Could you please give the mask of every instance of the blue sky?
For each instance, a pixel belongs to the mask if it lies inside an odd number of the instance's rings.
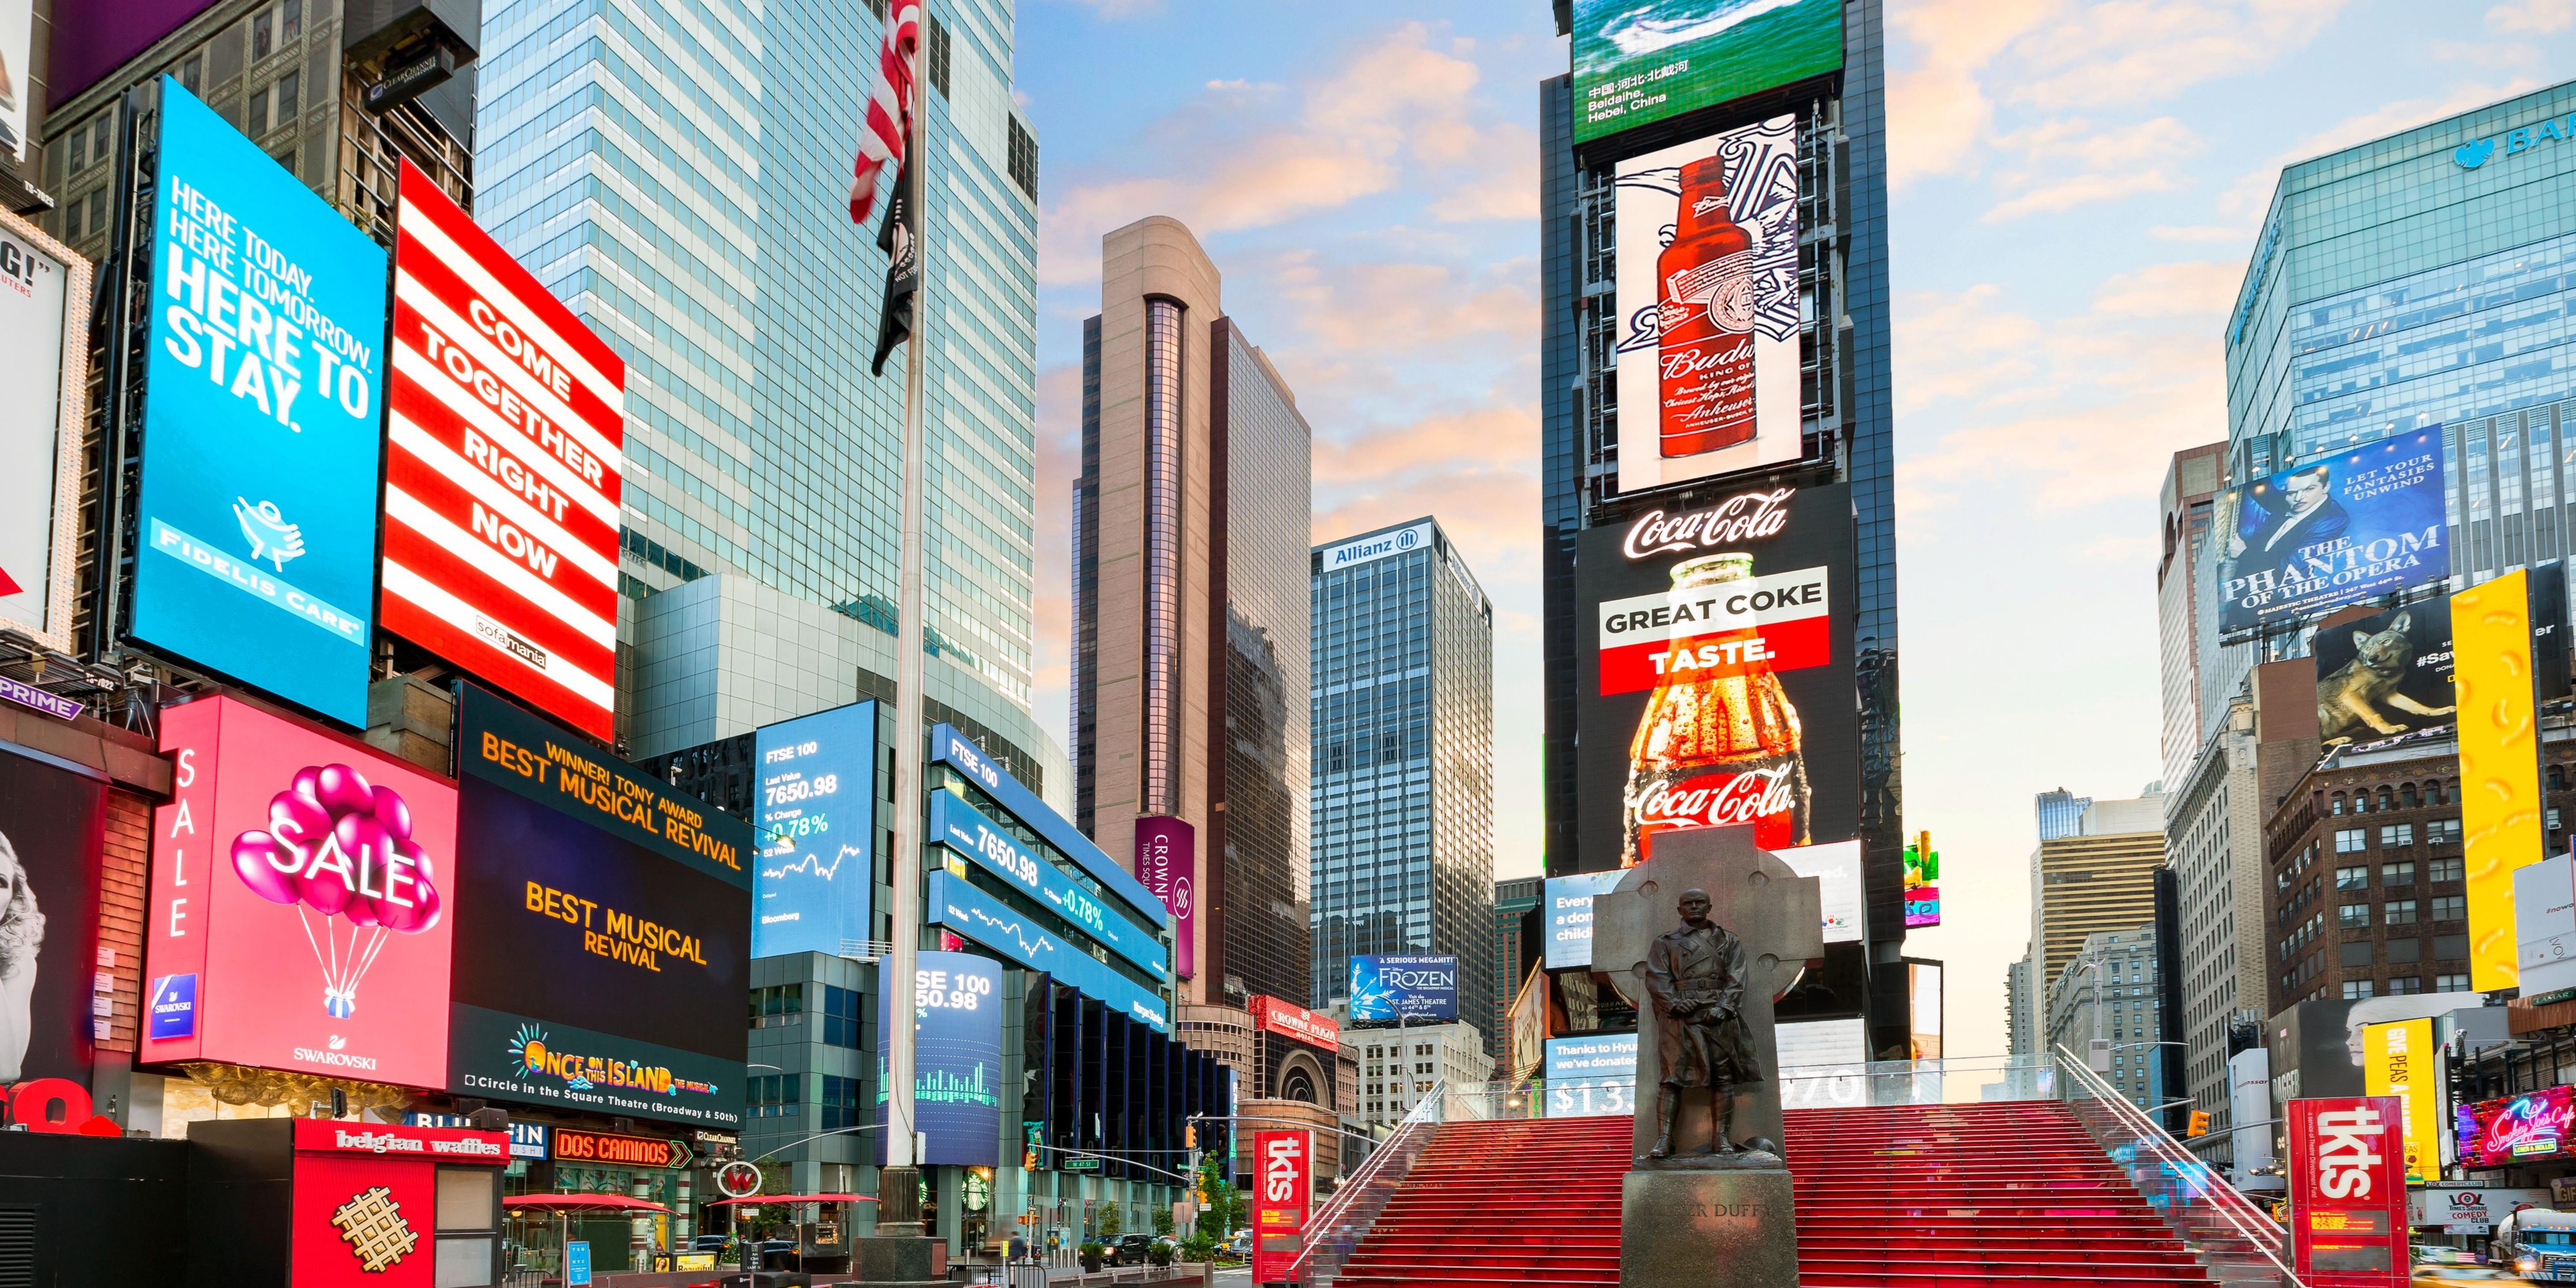
[[[1909,938],[1909,952],[1949,960],[1950,1050],[2002,1051],[2002,972],[2026,941],[2032,794],[2061,785],[2092,796],[2131,796],[2160,773],[2155,600],[2156,492],[2171,451],[2226,436],[2220,331],[2280,165],[2561,80],[2576,70],[2576,0],[1888,0],[1906,827],[1931,830],[1943,855],[1947,926]],[[1497,872],[1537,871],[1537,338],[1536,84],[1567,63],[1544,0],[1364,4],[1327,0],[1021,0],[1017,80],[1042,142],[1040,718],[1064,725],[1065,500],[1077,452],[1079,321],[1096,309],[1099,233],[1150,213],[1189,221],[1225,275],[1226,306],[1288,376],[1316,433],[1316,539],[1433,512],[1450,529],[1496,602]]]

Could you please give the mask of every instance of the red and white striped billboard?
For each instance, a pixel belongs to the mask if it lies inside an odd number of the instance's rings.
[[[619,515],[623,461],[623,361],[408,161],[400,179],[391,356],[381,618],[383,629],[416,642],[528,703],[604,740],[612,736]]]

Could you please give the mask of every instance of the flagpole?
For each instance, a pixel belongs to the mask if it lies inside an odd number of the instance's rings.
[[[900,171],[907,185],[900,195],[911,227],[916,274],[910,333],[906,338],[902,481],[902,514],[891,870],[890,949],[880,966],[879,981],[886,1002],[885,1085],[889,1129],[884,1135],[886,1166],[880,1176],[881,1235],[929,1234],[921,1222],[915,1108],[915,972],[922,922],[922,822],[927,803],[923,780],[925,732],[923,722],[926,526],[924,516],[924,425],[925,335],[929,324],[926,183],[929,160],[926,68],[916,52],[907,113],[911,124]]]

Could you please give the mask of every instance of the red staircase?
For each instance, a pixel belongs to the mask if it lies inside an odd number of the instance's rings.
[[[2027,1101],[1984,1104],[1796,1110],[1787,1114],[1788,1145],[1796,1187],[1802,1288],[2061,1288],[2214,1282],[2061,1102]],[[1630,1167],[1631,1122],[1623,1117],[1444,1123],[1338,1274],[1341,1288],[1415,1288],[1426,1285],[1542,1287],[1618,1284],[1622,1178]]]
[[[1443,1123],[1336,1278],[1338,1288],[1415,1288],[1422,1285],[1513,1285],[1522,1288],[1618,1284],[1622,1179],[1630,1167],[1631,1120],[1625,1116]]]
[[[2017,1101],[1976,1104],[1792,1110],[1786,1124],[1797,1202],[1802,1288],[2076,1288],[2080,1285],[2167,1285],[2214,1281],[2061,1101]]]

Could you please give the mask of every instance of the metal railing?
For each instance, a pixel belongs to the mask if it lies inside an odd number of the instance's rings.
[[[1779,1071],[1783,1109],[1952,1104],[2055,1098],[2058,1085],[2051,1058],[2043,1054],[1902,1061],[1874,1061],[1793,1066]]]
[[[1419,1154],[1429,1145],[1440,1123],[1445,1120],[1450,1099],[1446,1082],[1435,1084],[1386,1141],[1373,1150],[1359,1168],[1341,1181],[1324,1207],[1308,1221],[1302,1249],[1287,1273],[1288,1282],[1312,1288],[1329,1288],[1381,1212],[1405,1180]]]
[[[2189,1248],[2214,1279],[2223,1284],[2305,1288],[2291,1267],[2285,1231],[2229,1184],[2219,1169],[2191,1154],[2146,1112],[2089,1067],[2082,1056],[2060,1045],[2054,1056],[2061,1093],[2086,1131],[2125,1173],[2170,1230]]]

